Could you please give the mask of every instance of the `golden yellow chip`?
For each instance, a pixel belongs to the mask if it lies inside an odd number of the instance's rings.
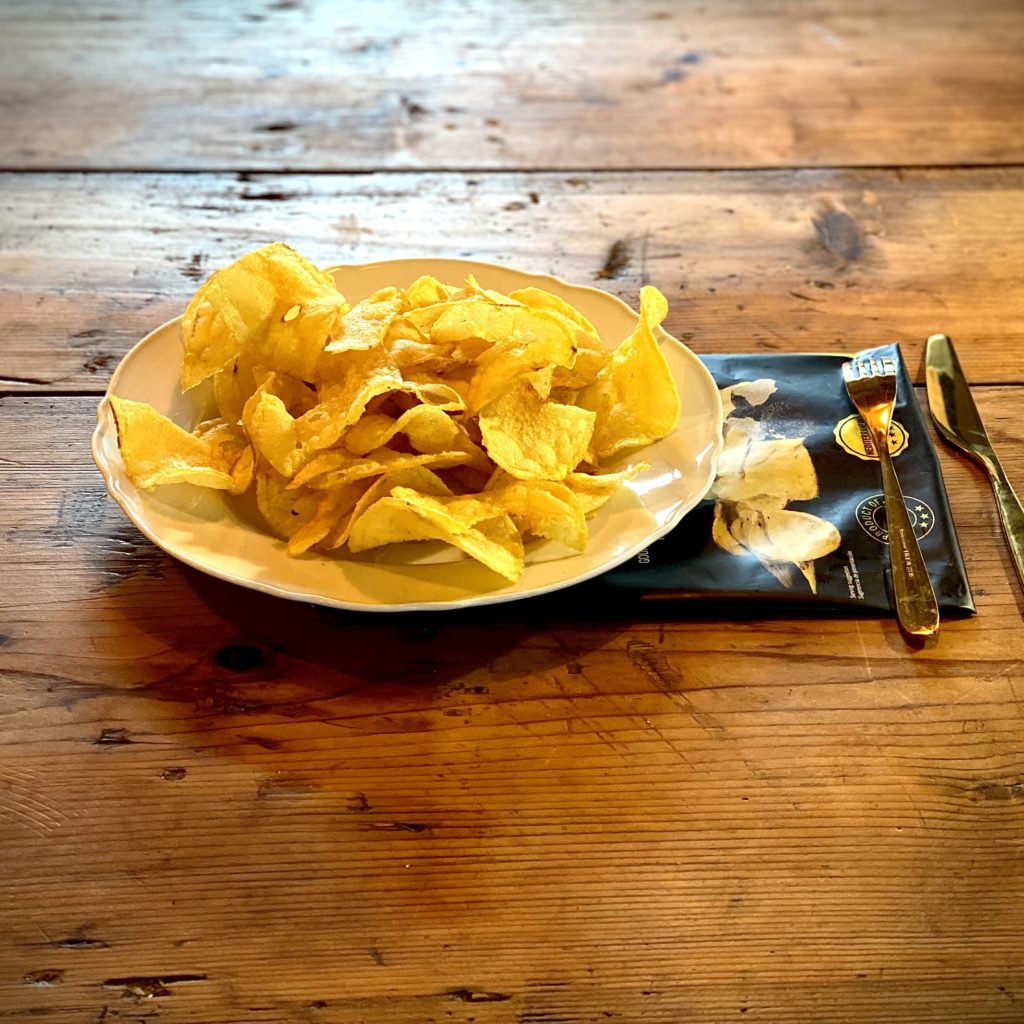
[[[185,351],[182,370],[182,390],[188,390],[229,365],[244,350],[272,368],[310,381],[325,344],[348,307],[332,279],[283,243],[275,243],[247,255],[210,276],[192,299],[182,320],[182,334]]]
[[[554,380],[554,386],[578,389],[593,383],[599,372],[609,361],[611,353],[606,350],[594,325],[573,306],[558,296],[537,287],[528,287],[510,292],[510,297],[532,308],[548,310],[574,325],[576,352],[570,368],[558,368]]]
[[[580,503],[585,515],[590,515],[605,504],[623,483],[633,479],[640,473],[650,468],[648,463],[642,462],[630,466],[619,472],[602,474],[570,473],[565,480],[566,485],[573,491]]]
[[[448,300],[455,290],[432,276],[425,274],[412,283],[404,292],[405,305],[407,309],[414,309],[439,303]]]
[[[411,338],[401,335],[386,343],[391,356],[396,366],[405,377],[410,371],[417,372],[423,371],[434,373],[445,370],[451,363],[451,353],[448,346],[437,346],[426,340]]]
[[[561,480],[578,466],[589,448],[594,428],[595,414],[589,410],[544,401],[528,380],[519,379],[480,411],[479,423],[484,446],[491,459],[517,479]]]
[[[332,532],[329,547],[334,549],[347,542],[351,527],[367,508],[381,498],[389,495],[394,488],[401,487],[407,488],[422,494],[434,496],[451,496],[451,490],[436,473],[422,465],[416,465],[390,470],[384,475],[373,481],[358,500],[349,518],[342,528]]]
[[[524,550],[518,530],[506,514],[471,523],[459,513],[468,508],[467,499],[430,497],[402,487],[396,487],[389,496],[380,499],[369,507],[353,524],[348,539],[349,548],[356,553],[391,543],[405,541],[440,540],[455,546],[511,582],[520,577],[524,562]],[[447,506],[456,502],[455,511]]]
[[[368,481],[359,481],[334,490],[320,492],[313,513],[296,531],[288,540],[287,549],[288,554],[294,557],[325,541],[330,533],[345,531],[358,501],[369,485]]]
[[[574,333],[559,316],[546,310],[533,310],[520,305],[500,306],[482,298],[451,303],[433,324],[429,335],[432,343],[458,345],[463,359],[475,362],[475,370],[470,381],[467,402],[468,410],[474,414],[503,390],[505,386],[522,374],[549,366],[570,366],[575,355]]]
[[[650,443],[666,436],[674,427],[679,415],[678,393],[667,363],[654,334],[667,313],[667,301],[657,289],[648,286],[641,289],[641,312],[636,329],[615,351],[610,362],[599,374],[596,381],[580,393],[578,400],[580,406],[595,412],[597,418],[594,430],[593,451],[598,459],[610,458],[622,450]]]
[[[212,380],[215,404],[222,417],[231,422],[240,423],[245,404],[256,389],[255,366],[250,353],[241,353],[222,369],[213,375]]]
[[[402,306],[402,296],[393,288],[383,293],[378,293],[358,303],[342,317],[336,336],[325,346],[324,353],[328,356],[334,356],[345,352],[366,350],[381,345],[392,319]]]
[[[202,423],[193,431],[193,435],[200,438],[210,447],[214,466],[230,475],[232,480],[231,494],[236,495],[244,493],[251,485],[255,464],[254,454],[246,434],[241,425],[221,417]]]
[[[314,457],[294,477],[291,487],[308,486],[319,490],[330,489],[361,479],[382,475],[387,472],[414,466],[432,466],[436,468],[445,468],[461,465],[469,461],[470,457],[467,453],[455,451],[413,455],[399,452],[386,448],[379,448],[361,457],[342,450],[331,450]]]
[[[257,507],[272,532],[286,540],[290,538],[310,520],[317,510],[321,494],[309,489],[288,489],[289,480],[269,467],[262,467],[255,474],[255,494]]]
[[[135,486],[148,491],[159,485],[178,483],[191,483],[216,489],[233,490],[235,485],[230,472],[218,464],[218,455],[207,441],[185,431],[147,404],[109,396],[109,401],[115,417],[120,451],[127,475]]]
[[[382,414],[365,415],[347,431],[343,438],[345,449],[356,455],[364,455],[387,444],[398,434],[406,434],[410,445],[418,453],[434,453],[451,450],[461,434],[454,420],[445,412],[435,406],[421,404],[408,409],[396,420]]]
[[[293,477],[307,456],[299,443],[295,420],[289,413],[283,401],[275,395],[259,390],[248,401],[243,412],[243,423],[256,451],[268,461],[281,476]]]
[[[534,480],[530,481],[517,481],[496,487],[479,496],[481,502],[495,510],[509,514],[518,528],[535,536],[556,540],[578,551],[585,550],[588,538],[588,530],[582,505],[574,492],[564,484],[549,481]]]
[[[463,289],[453,293],[456,298],[469,298],[480,297],[494,304],[503,305],[515,305],[519,303],[506,294],[482,287],[473,273],[466,276]]]

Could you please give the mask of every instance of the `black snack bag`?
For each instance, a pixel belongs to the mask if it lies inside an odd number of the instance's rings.
[[[848,357],[827,355],[712,355],[701,357],[724,394],[726,443],[713,492],[668,535],[623,565],[583,586],[592,598],[625,597],[646,601],[697,598],[733,599],[740,602],[894,610],[880,467],[868,433],[845,391],[840,367]],[[941,610],[971,612],[975,611],[936,455],[896,344],[859,354],[891,357],[898,365],[898,394],[889,443],[914,528],[926,562]]]

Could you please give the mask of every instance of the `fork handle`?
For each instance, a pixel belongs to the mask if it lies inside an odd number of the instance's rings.
[[[925,562],[912,527],[888,447],[887,434],[875,432],[874,441],[880,457],[893,581],[898,619],[904,631],[913,636],[930,636],[939,629],[939,611]]]

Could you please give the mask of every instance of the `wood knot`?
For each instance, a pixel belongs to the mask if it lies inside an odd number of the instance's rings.
[[[113,746],[128,745],[134,742],[128,735],[128,730],[125,728],[104,728],[99,736],[93,741],[94,745],[107,746]]]
[[[844,261],[853,261],[859,259],[863,251],[863,240],[861,230],[850,214],[838,209],[830,209],[813,218],[813,223],[818,240],[830,254]]]
[[[273,661],[273,653],[261,645],[248,643],[227,645],[217,650],[213,657],[216,664],[228,672],[235,674],[250,673],[267,668]]]
[[[21,980],[22,984],[35,987],[51,987],[62,983],[65,971],[61,969],[50,969],[46,970],[30,971],[22,976]]]

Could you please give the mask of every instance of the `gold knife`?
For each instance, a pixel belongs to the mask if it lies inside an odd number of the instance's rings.
[[[977,409],[951,340],[946,335],[938,334],[928,338],[926,357],[926,384],[930,410],[939,433],[950,443],[981,464],[988,473],[997,501],[1003,528],[1022,586],[1024,586],[1024,508],[1009,482],[992,446]]]

